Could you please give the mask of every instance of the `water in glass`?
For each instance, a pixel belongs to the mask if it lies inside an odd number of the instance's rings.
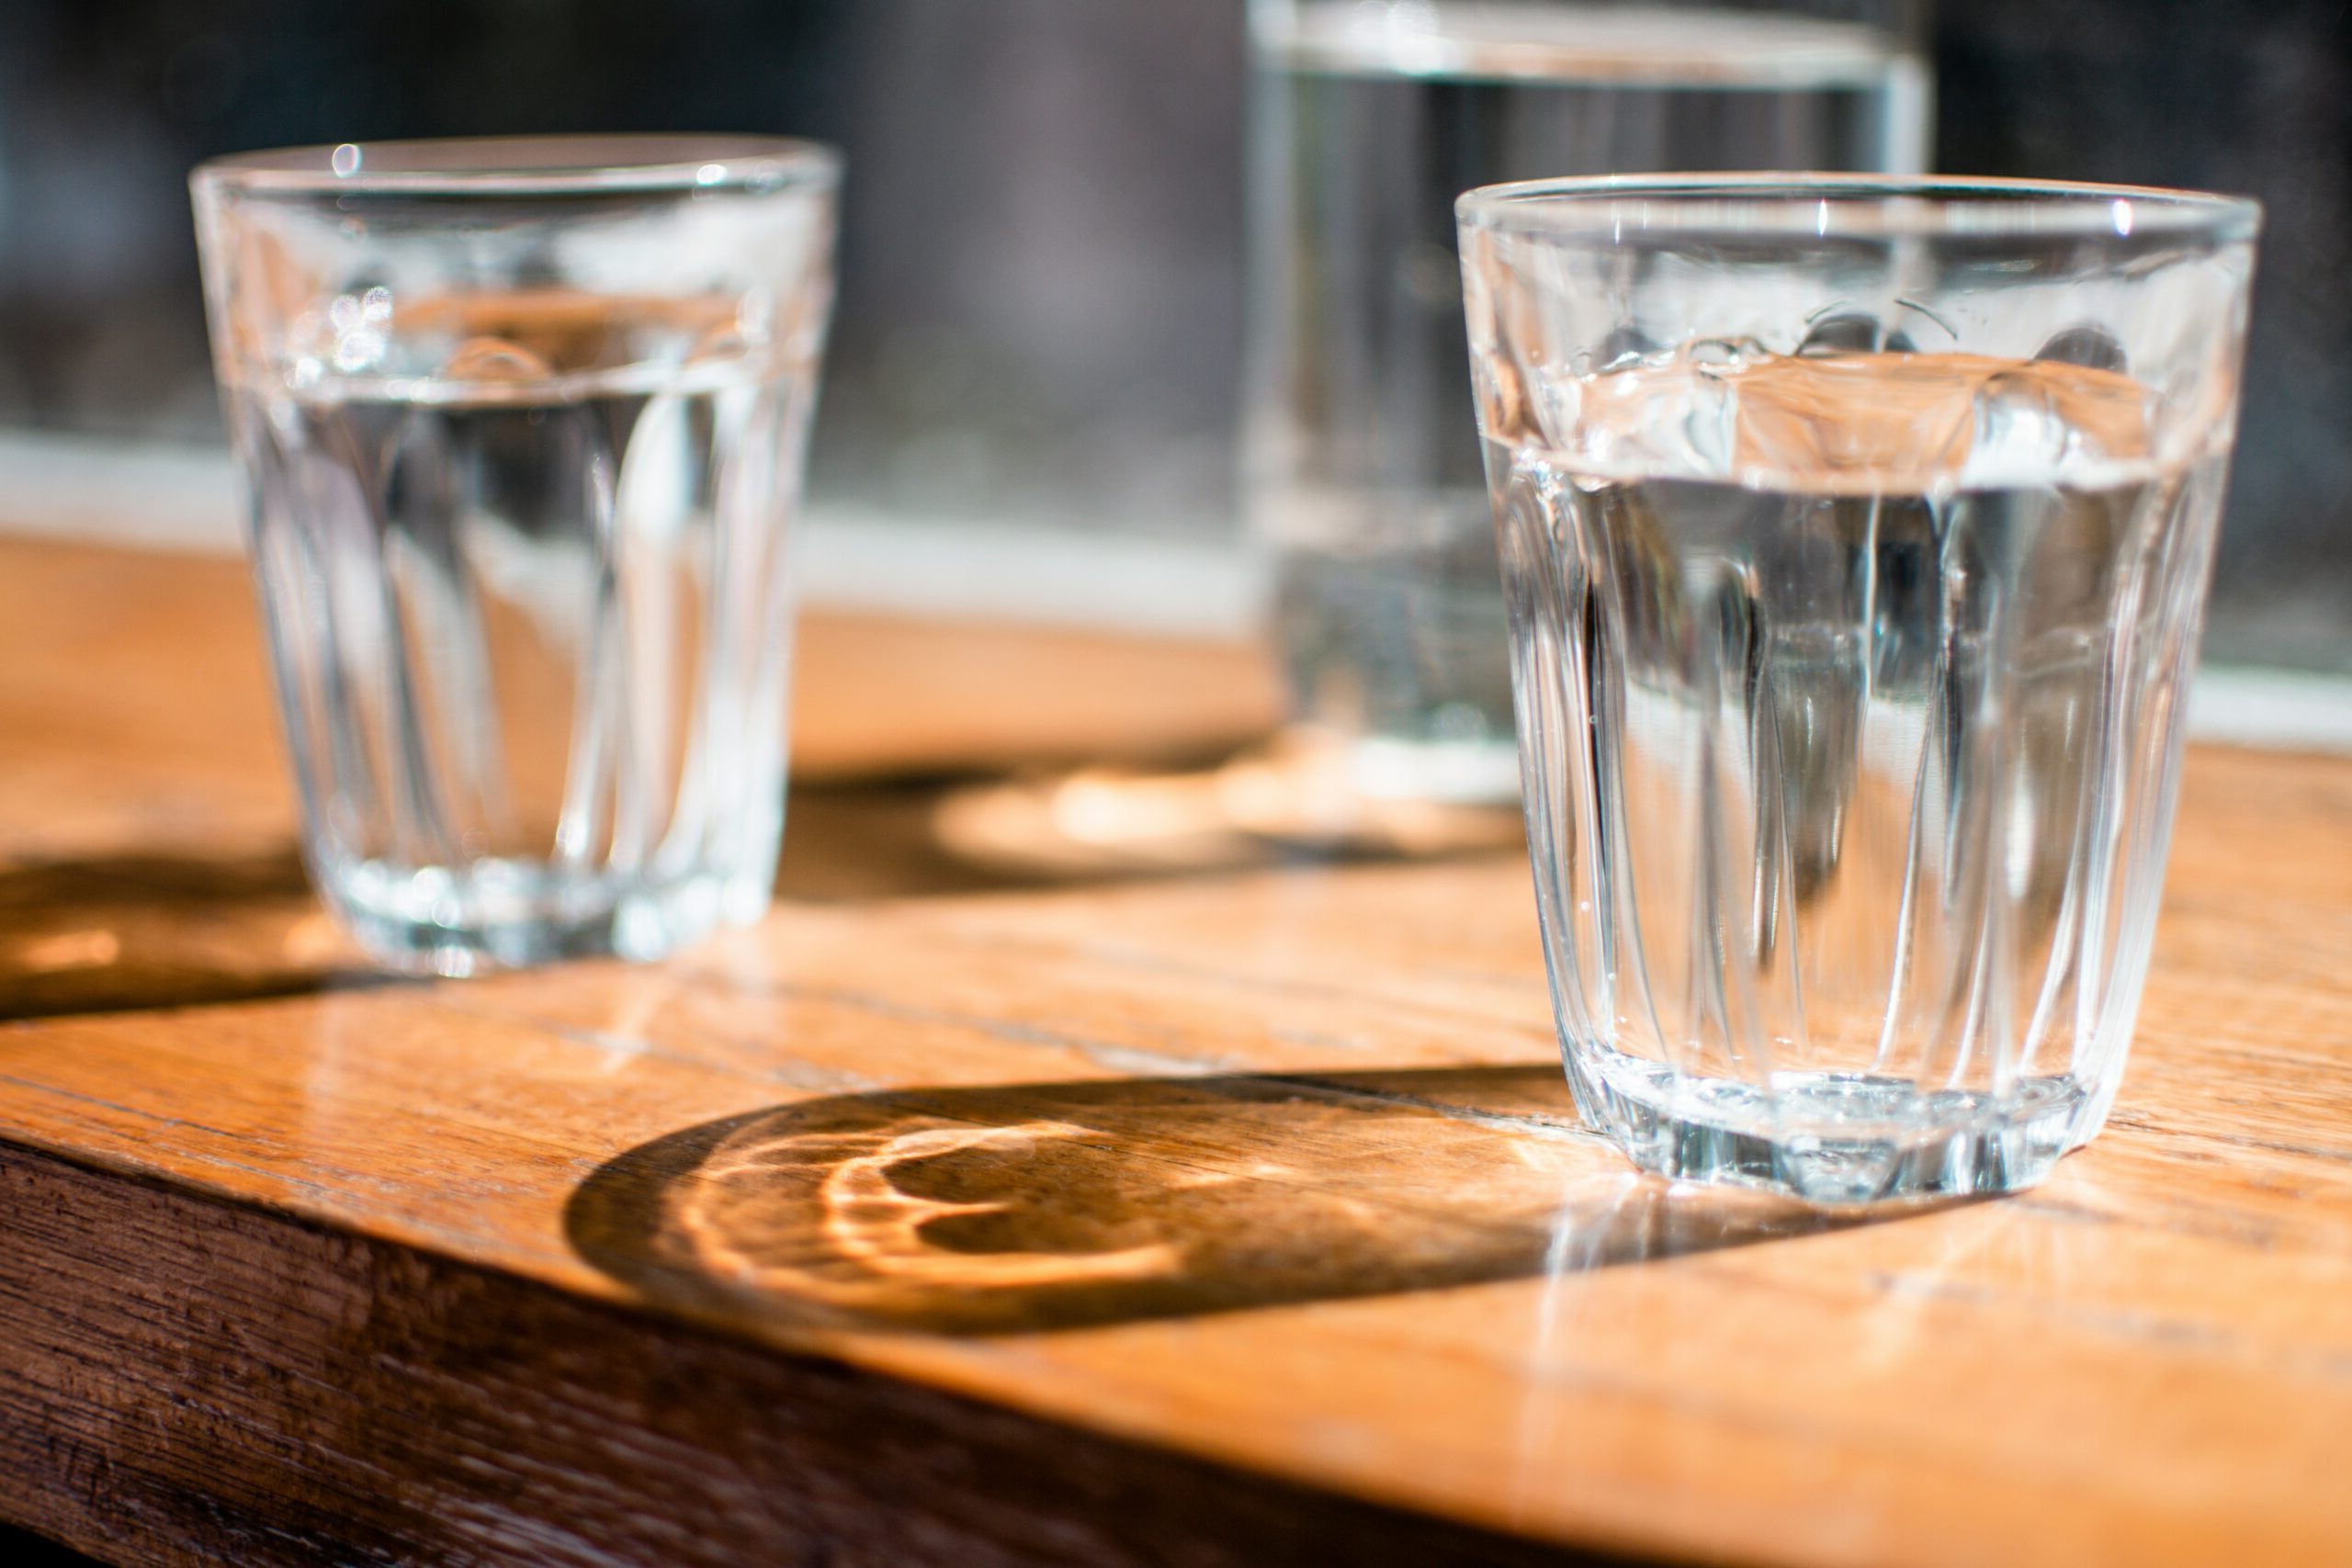
[[[1588,1111],[1657,1171],[1752,1178],[1826,1201],[2025,1185],[2097,1125],[2120,1076],[2154,928],[2183,699],[2221,500],[2227,426],[2165,451],[2150,435],[2155,395],[2079,334],[2044,359],[1871,352],[1778,355],[1724,341],[1622,359],[1548,391],[1574,445],[1547,443],[1512,405],[1508,378],[1486,414],[1514,642],[1532,851],[1570,1074]]]
[[[1276,632],[1301,719],[1351,749],[1353,784],[1368,795],[1509,800],[1518,785],[1493,535],[1469,401],[1452,203],[1465,187],[1498,180],[1624,171],[1793,168],[1907,171],[1922,167],[1927,140],[1927,82],[1921,61],[1881,27],[1769,11],[1564,4],[1359,5],[1345,0],[1258,7],[1251,155],[1255,305],[1247,458],[1252,526],[1274,555]]]
[[[322,888],[373,949],[447,969],[605,951],[649,956],[727,916],[751,919],[764,906],[783,819],[783,718],[790,646],[784,562],[811,367],[743,344],[731,299],[612,299],[551,288],[402,300],[344,294],[322,319],[316,351],[239,372],[224,389],[253,496],[254,552],[297,778],[310,808],[310,853]]]

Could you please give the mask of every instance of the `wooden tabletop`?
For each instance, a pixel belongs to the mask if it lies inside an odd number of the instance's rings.
[[[1235,651],[818,617],[808,637],[785,901],[763,925],[649,968],[590,963],[466,983],[384,982],[359,970],[304,893],[243,585],[236,563],[0,542],[0,1515],[117,1562],[962,1564],[1688,1561],[1812,1564],[2352,1562],[2352,761],[2205,750],[2192,754],[2148,1004],[2110,1130],[2033,1194],[1861,1223],[1639,1179],[1575,1121],[1557,1071],[1523,863],[1513,853],[1317,861],[1245,835],[1193,835],[1196,855],[1019,853],[1054,791],[909,774],[1228,745],[1264,719],[1264,678]],[[1095,778],[1099,803],[1167,799]]]

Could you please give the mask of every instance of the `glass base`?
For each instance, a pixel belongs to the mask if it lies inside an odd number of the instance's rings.
[[[460,873],[439,867],[401,868],[375,861],[347,864],[317,878],[328,905],[376,963],[401,973],[458,976],[581,957],[613,956],[639,961],[660,958],[725,923],[750,923],[766,908],[769,888],[756,879],[695,872],[669,878],[570,875],[530,863],[484,860]]]
[[[2000,1097],[1956,1089],[1921,1093],[1909,1079],[1837,1072],[1776,1073],[1770,1093],[1745,1080],[1694,1077],[1599,1045],[1585,1045],[1567,1053],[1568,1077],[1587,1117],[1644,1170],[1670,1179],[1741,1185],[1784,1194],[1821,1207],[1927,1201],[2018,1191],[2038,1184],[2066,1152],[2086,1137],[2086,1089],[2069,1077],[2021,1079]]]

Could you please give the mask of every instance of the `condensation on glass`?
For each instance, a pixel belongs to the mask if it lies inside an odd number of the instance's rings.
[[[1570,1078],[1586,1113],[1650,1171],[1740,1180],[1836,1202],[2018,1189],[2098,1131],[2117,1091],[2151,948],[2177,774],[2185,683],[2192,665],[2235,419],[2256,212],[2250,203],[2121,188],[1688,178],[1680,181],[1570,181],[1472,193],[1460,205],[1476,390],[1508,602],[1526,822],[1557,1021]]]
[[[1920,5],[1904,0],[1783,0],[1771,4],[1664,5],[1599,0],[1253,0],[1250,162],[1251,299],[1243,462],[1250,525],[1274,566],[1273,626],[1303,733],[1342,752],[1353,787],[1368,795],[1509,803],[1516,785],[1498,568],[1468,401],[1452,202],[1464,188],[1500,181],[1610,173],[1773,168],[1916,173],[1925,167],[1930,113]]]
[[[786,561],[830,292],[836,161],[825,149],[767,139],[633,138],[352,145],[240,156],[202,166],[193,180],[219,379],[250,497],[252,554],[312,874],[327,903],[382,963],[452,974],[591,952],[645,957],[766,906],[782,829],[790,614]]]

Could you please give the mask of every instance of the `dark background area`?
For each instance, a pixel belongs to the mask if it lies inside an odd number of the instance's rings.
[[[346,0],[332,7],[263,0],[15,0],[0,11],[0,425],[198,442],[218,441],[183,176],[204,155],[258,146],[422,135],[680,129],[783,131],[831,140],[848,152],[841,302],[812,471],[820,503],[859,509],[1210,535],[1232,528],[1231,440],[1241,315],[1242,0],[1112,5],[1084,0]],[[2352,53],[2342,0],[1951,0],[1937,28],[1937,167],[1950,171],[2193,186],[2256,194],[2268,209],[2241,447],[2209,648],[2224,659],[2352,670]]]

